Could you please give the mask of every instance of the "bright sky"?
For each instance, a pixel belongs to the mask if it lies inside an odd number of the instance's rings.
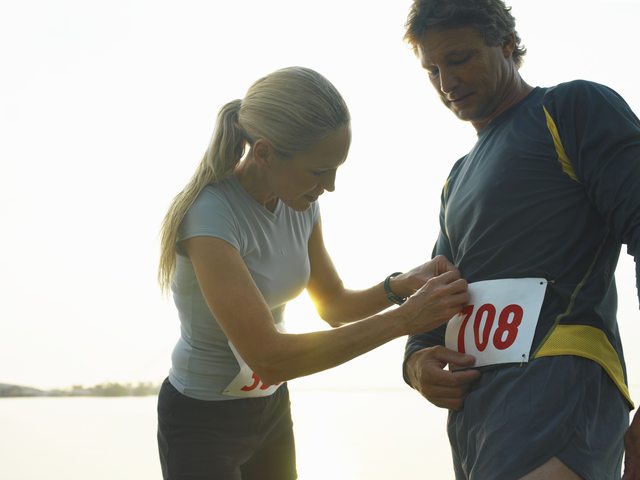
[[[321,197],[326,243],[347,286],[357,288],[380,282],[390,272],[407,269],[427,259],[436,236],[439,193],[451,165],[471,147],[476,136],[471,126],[459,121],[443,108],[401,35],[410,0],[355,2],[328,0],[322,2],[241,0],[223,2],[119,0],[108,2],[26,0],[0,3],[0,133],[0,218],[4,225],[0,248],[0,381],[48,388],[113,381],[160,381],[168,372],[170,353],[178,334],[178,319],[171,300],[162,298],[156,284],[159,224],[171,199],[188,181],[207,145],[219,106],[243,95],[254,79],[283,66],[304,65],[322,72],[341,90],[352,112],[353,142],[348,162],[339,171],[336,193]],[[576,78],[595,80],[613,87],[640,114],[637,57],[640,0],[537,0],[512,0],[518,30],[529,51],[521,73],[530,84],[545,86]],[[378,387],[403,385],[399,373],[403,342],[399,340],[336,370],[300,380],[301,384]],[[640,332],[632,263],[625,253],[619,270],[620,320],[632,384],[640,380],[640,349],[630,349]],[[287,319],[293,331],[324,328],[304,297],[290,305]]]

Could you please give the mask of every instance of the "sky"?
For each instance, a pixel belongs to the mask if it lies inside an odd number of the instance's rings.
[[[473,127],[456,119],[441,104],[408,46],[401,39],[410,0],[357,2],[284,0],[184,1],[117,0],[109,2],[24,0],[0,2],[0,216],[0,382],[48,388],[111,382],[161,381],[168,372],[171,351],[179,333],[177,315],[170,297],[162,297],[156,282],[159,225],[169,204],[191,176],[207,146],[218,109],[229,100],[242,97],[253,81],[278,68],[298,64],[316,69],[335,83],[351,109],[353,138],[349,158],[338,174],[336,191],[320,199],[326,245],[347,287],[360,289],[378,283],[391,272],[404,271],[428,259],[437,233],[440,190],[453,162],[466,153],[476,140]],[[638,114],[640,110],[637,60],[640,0],[512,0],[519,33],[528,51],[521,72],[528,84],[546,86],[577,78],[597,81],[615,88]],[[344,366],[295,381],[308,387],[389,388],[401,387],[400,365],[404,340],[399,339]],[[631,383],[640,384],[640,350],[633,345],[640,332],[632,259],[624,252],[617,275],[620,294],[619,315]],[[304,294],[289,305],[286,320],[292,332],[325,328]]]

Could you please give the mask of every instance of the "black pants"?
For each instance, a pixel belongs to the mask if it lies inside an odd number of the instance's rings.
[[[193,399],[179,393],[166,379],[160,390],[158,401],[158,443],[163,479],[170,480],[293,480],[297,478],[295,462],[295,449],[288,390],[285,383],[272,396],[221,401],[205,401]]]

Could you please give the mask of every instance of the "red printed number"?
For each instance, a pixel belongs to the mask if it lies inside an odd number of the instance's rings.
[[[498,320],[497,328],[493,336],[492,341],[495,348],[499,350],[503,350],[509,348],[515,341],[517,337],[519,327],[523,318],[523,308],[516,304],[510,304],[501,311]],[[473,330],[476,349],[480,352],[484,351],[489,343],[489,339],[497,313],[495,307],[491,304],[483,304],[477,309],[473,323]],[[464,316],[458,335],[458,351],[462,353],[466,353],[465,344],[465,335],[466,327],[474,310],[474,305],[468,305],[461,312]]]
[[[246,385],[242,387],[241,388],[242,391],[248,392],[253,390],[259,386],[260,390],[265,390],[272,386],[273,385],[263,383],[258,375],[254,372],[253,371],[252,377],[253,383],[250,385]]]
[[[465,346],[465,340],[464,338],[466,326],[468,322],[473,311],[474,305],[468,305],[464,307],[461,313],[465,315],[465,317],[462,323],[459,331],[458,340],[458,351],[462,353],[466,353]]]
[[[495,319],[496,311],[495,307],[491,304],[484,304],[479,307],[476,313],[473,327],[475,343],[477,350],[480,352],[484,351],[488,345],[489,337]],[[484,324],[484,328],[480,332],[483,316],[484,318],[486,312],[486,316]]]
[[[515,342],[518,332],[518,328],[522,321],[524,313],[522,307],[516,304],[510,304],[501,311],[498,321],[498,326],[494,334],[493,341],[494,346],[499,350],[503,350],[509,347]]]

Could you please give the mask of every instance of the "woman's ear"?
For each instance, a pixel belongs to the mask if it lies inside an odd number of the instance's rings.
[[[271,166],[274,156],[274,151],[272,146],[268,140],[261,138],[254,142],[252,147],[254,159],[258,165],[262,166],[267,168]]]

